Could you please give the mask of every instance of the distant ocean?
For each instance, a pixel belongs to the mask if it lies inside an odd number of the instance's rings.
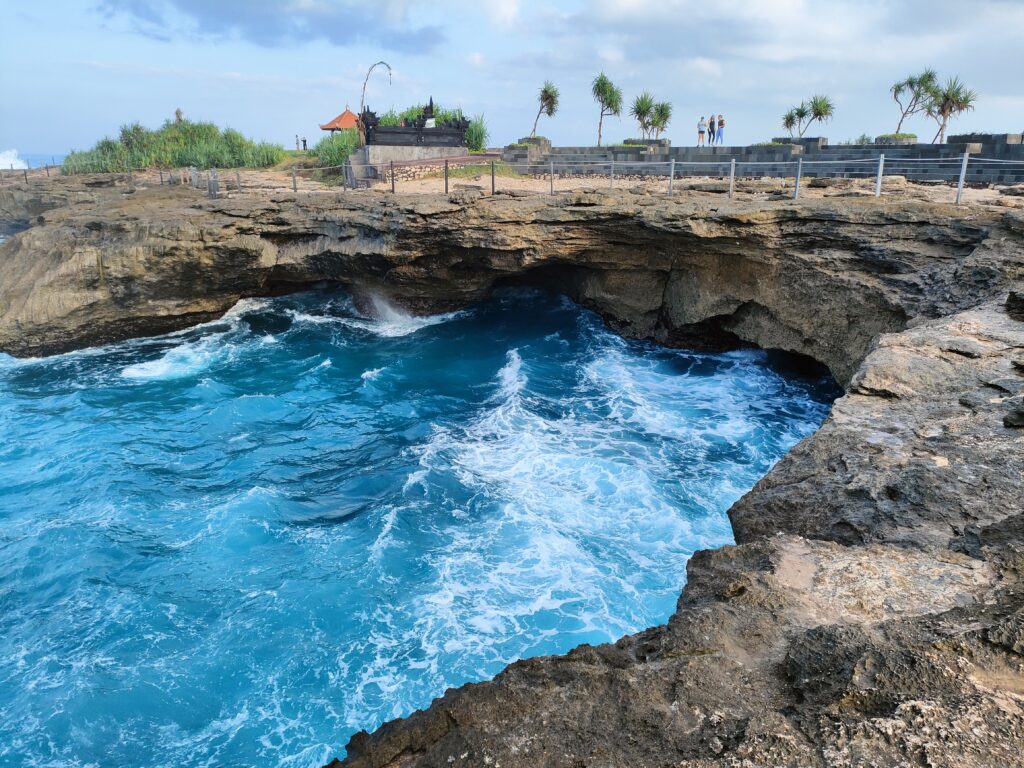
[[[29,167],[34,168],[40,167],[45,164],[56,165],[61,164],[67,155],[63,153],[31,153],[21,154],[15,149],[0,150],[0,169],[5,170],[13,169],[17,170]]]

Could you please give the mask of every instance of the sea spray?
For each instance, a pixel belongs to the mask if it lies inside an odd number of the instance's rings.
[[[556,296],[512,291],[462,312],[430,317],[357,313],[347,293],[321,292],[246,302],[199,328],[49,358],[0,362],[0,528],[5,609],[0,615],[0,747],[11,764],[319,764],[341,752],[350,734],[426,705],[450,686],[489,677],[515,659],[606,641],[665,620],[673,610],[691,552],[731,540],[725,510],[793,444],[820,424],[834,392],[826,382],[790,378],[771,369],[763,353],[696,354],[621,340],[595,316]]]

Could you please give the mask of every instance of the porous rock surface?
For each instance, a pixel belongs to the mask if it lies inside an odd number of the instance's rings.
[[[798,352],[826,363],[846,389],[821,429],[798,445],[730,510],[737,544],[693,556],[676,611],[668,622],[617,642],[514,663],[493,680],[447,691],[427,709],[351,738],[343,764],[352,768],[482,766],[998,766],[1020,764],[1024,734],[1024,428],[1024,324],[1020,312],[1024,264],[1024,218],[999,208],[850,200],[743,204],[637,195],[574,194],[555,198],[399,197],[365,194],[209,201],[188,190],[63,189],[33,194],[0,190],[0,218],[35,225],[0,247],[0,348],[15,354],[39,354],[174,328],[222,313],[239,299],[331,279],[426,312],[482,299],[496,284],[522,283],[557,288],[600,312],[620,332],[673,344],[752,344]]]

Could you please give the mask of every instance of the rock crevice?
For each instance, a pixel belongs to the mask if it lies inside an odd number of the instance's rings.
[[[222,313],[239,299],[329,280],[390,298],[418,311],[448,310],[485,297],[497,285],[524,284],[558,290],[597,311],[622,333],[670,344],[755,345],[807,355],[825,364],[847,388],[820,429],[796,447],[729,510],[737,544],[693,555],[676,611],[667,623],[608,644],[514,663],[493,680],[447,691],[427,709],[351,738],[343,764],[355,768],[494,766],[988,766],[1016,764],[1024,747],[1024,392],[1024,218],[1002,210],[860,200],[718,204],[640,195],[575,194],[558,198],[344,196],[208,201],[187,190],[148,190],[127,196],[90,188],[19,199],[0,191],[0,215],[36,223],[0,247],[0,349],[19,355],[41,354],[180,327]]]

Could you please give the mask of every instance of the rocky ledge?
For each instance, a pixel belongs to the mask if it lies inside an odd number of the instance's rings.
[[[242,297],[280,292],[325,279],[345,284],[364,295],[382,294],[421,311],[445,309],[482,298],[495,286],[518,283],[557,288],[598,311],[623,333],[673,344],[732,345],[746,343],[800,353],[826,364],[846,389],[823,426],[791,452],[730,510],[737,544],[693,556],[676,612],[667,623],[610,644],[518,662],[490,681],[448,691],[428,709],[351,738],[344,765],[362,768],[449,766],[991,766],[1017,764],[1024,749],[1024,301],[1024,217],[1006,209],[853,199],[746,203],[639,195],[572,194],[550,199],[317,194],[209,202],[182,188],[35,196],[0,190],[0,216],[35,224],[0,247],[0,348],[15,354],[41,354],[177,327],[216,315]]]

